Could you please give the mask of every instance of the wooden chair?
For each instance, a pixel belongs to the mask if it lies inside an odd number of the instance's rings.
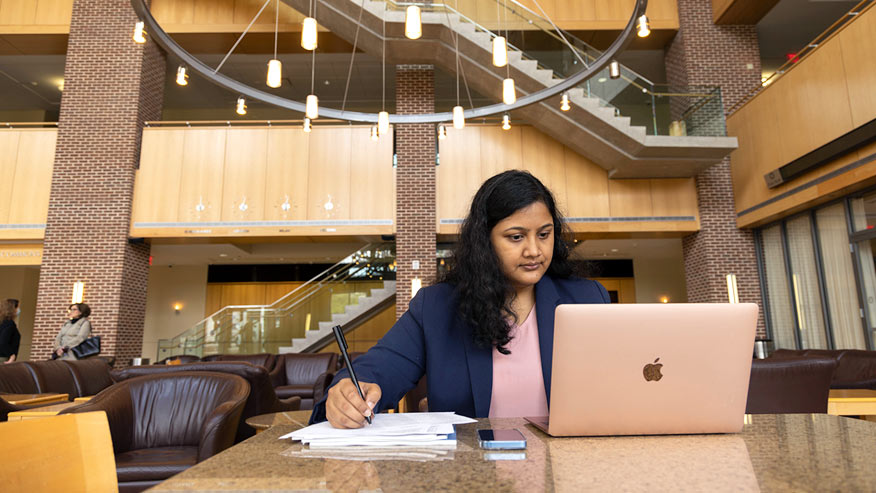
[[[53,417],[0,423],[0,436],[4,445],[0,448],[0,482],[2,489],[9,491],[46,492],[69,491],[94,492],[118,492],[113,446],[106,414],[102,412],[62,415]]]

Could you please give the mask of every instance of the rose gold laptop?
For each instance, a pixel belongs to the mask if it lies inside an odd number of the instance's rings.
[[[550,406],[550,417],[526,417],[528,421],[552,436],[640,435],[669,434],[732,433],[741,431],[746,403],[757,317],[757,306],[753,304],[611,304],[599,305],[571,304],[556,307]]]

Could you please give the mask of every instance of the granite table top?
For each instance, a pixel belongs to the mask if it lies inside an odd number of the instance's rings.
[[[310,411],[286,413],[296,424],[278,424],[148,490],[154,492],[201,491],[298,491],[302,490],[407,492],[414,491],[651,491],[876,491],[876,423],[825,414],[750,415],[741,434],[721,435],[552,438],[521,419],[481,419],[470,425],[457,425],[458,444],[455,450],[417,456],[416,460],[362,455],[344,458],[306,458],[301,455],[313,453],[299,443],[277,438],[306,424]],[[476,428],[518,428],[528,440],[526,451],[491,452],[478,448]]]

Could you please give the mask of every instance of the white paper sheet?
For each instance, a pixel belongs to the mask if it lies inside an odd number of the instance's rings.
[[[373,436],[398,436],[426,434],[430,435],[454,433],[453,424],[473,423],[475,420],[449,412],[441,413],[404,413],[378,414],[374,416],[373,424],[357,429],[338,429],[333,427],[327,422],[318,423],[282,436],[279,439],[290,439],[300,440],[304,439],[315,440],[323,438],[347,438],[354,437],[359,438]]]

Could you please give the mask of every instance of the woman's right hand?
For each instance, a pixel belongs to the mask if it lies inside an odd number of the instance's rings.
[[[344,378],[329,390],[326,402],[326,418],[334,428],[361,428],[365,423],[365,417],[373,415],[373,409],[380,400],[382,393],[380,387],[376,384],[359,381],[362,391],[365,396],[365,401],[360,397],[355,386],[349,378]]]
[[[58,356],[63,356],[64,352],[64,349],[62,348],[57,348],[55,352]]]

